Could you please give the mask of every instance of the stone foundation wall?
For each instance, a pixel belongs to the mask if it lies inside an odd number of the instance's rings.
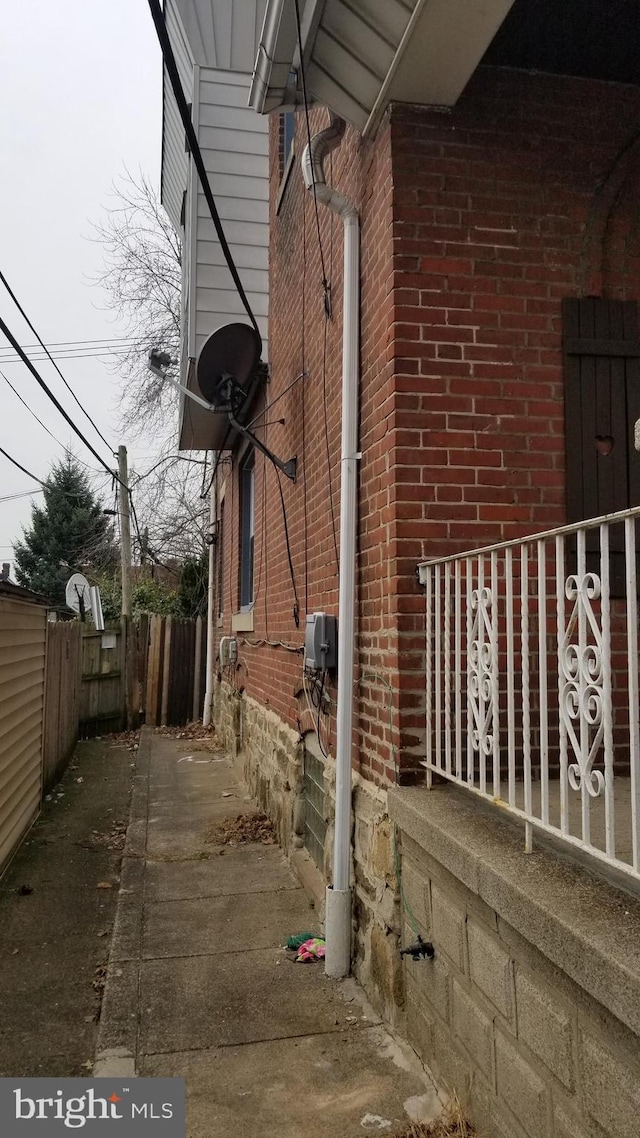
[[[354,776],[354,826],[352,835],[354,908],[353,949],[354,971],[377,1010],[394,1026],[400,1023],[404,1004],[402,967],[399,953],[401,929],[399,899],[395,877],[392,830],[387,811],[387,793],[367,780]],[[218,683],[215,700],[215,722],[225,745],[241,764],[244,778],[251,792],[274,823],[279,843],[288,855],[302,847],[304,820],[303,773],[304,744],[297,734],[275,714],[244,694],[240,696],[224,683]],[[325,884],[330,882],[334,836],[335,764],[330,756],[324,763],[325,771],[326,833],[323,864],[318,872]]]
[[[640,1131],[640,902],[547,848],[524,854],[520,832],[494,812],[446,787],[431,791],[390,791],[390,810],[401,831],[403,889],[422,936],[434,942],[434,961],[406,961],[406,1035],[427,1066],[457,1093],[480,1133],[500,1138],[636,1138]],[[405,914],[404,941],[416,938]]]

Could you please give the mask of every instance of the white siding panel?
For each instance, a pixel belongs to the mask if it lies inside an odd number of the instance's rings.
[[[261,248],[254,246],[239,246],[234,251],[234,257],[236,265],[240,270],[246,268],[257,268],[268,270],[268,248]],[[201,265],[226,265],[226,261],[217,242],[206,242],[202,241],[199,247],[201,251]]]
[[[202,153],[205,166],[208,174],[216,175],[222,173],[229,173],[235,175],[260,179],[267,162],[266,157],[234,151],[216,150],[207,147],[206,140],[207,133],[206,129],[201,132],[203,138]]]
[[[249,200],[268,201],[268,181],[262,178],[250,177],[242,177],[237,174],[217,174],[213,173],[208,176],[215,199],[238,196]]]
[[[41,797],[45,643],[46,637],[46,609],[40,606],[0,596],[0,873],[39,810]]]
[[[225,265],[199,265],[196,284],[204,289],[228,290],[229,280],[229,268]],[[263,297],[267,295],[268,275],[267,270],[256,268],[246,268],[242,274],[243,284],[248,291]]]
[[[184,130],[166,71],[163,78],[163,144],[161,182],[161,201],[175,228],[179,233],[183,195],[187,188],[188,156],[185,150],[185,137]],[[165,9],[167,27],[181,81],[187,102],[193,102],[193,59],[174,0],[166,0]]]
[[[247,107],[251,77],[265,0],[250,0],[239,4],[236,13],[228,0],[213,6],[216,69],[212,68],[194,48],[197,75],[198,137],[211,188],[236,267],[259,326],[263,341],[262,359],[267,361],[268,307],[269,186],[268,179],[268,121]],[[190,261],[196,269],[191,278],[189,355],[198,353],[207,337],[223,325],[237,320],[248,323],[248,317],[227,267],[203,192],[199,189],[187,216],[186,244]],[[202,417],[208,414],[190,404],[182,408],[180,447],[192,447],[211,436]],[[201,11],[199,0],[174,0],[184,12],[191,5],[191,19]],[[229,70],[232,56],[236,61],[246,53],[247,59],[242,70]],[[252,10],[253,32],[238,23],[239,13],[245,19]]]
[[[224,223],[224,231],[230,246],[235,247],[240,245],[253,247],[262,245],[266,229],[268,235],[268,226],[257,223],[237,222],[229,221]],[[213,222],[205,217],[199,219],[198,226],[198,237],[209,242],[215,240],[215,232]]]
[[[219,82],[215,79],[210,79],[217,74],[207,69],[207,79],[201,81],[200,90],[200,97],[203,104],[218,107],[224,106],[245,111],[247,110],[247,87],[243,77],[243,82],[238,84],[231,82]]]
[[[264,132],[255,132],[237,129],[229,124],[210,126],[201,120],[199,134],[199,138],[201,146],[213,152],[221,153],[250,155],[263,158],[268,156],[268,138]]]
[[[239,311],[244,311],[238,297],[226,289],[219,289],[199,288],[202,301],[201,311],[210,313],[212,312],[233,314]],[[249,301],[256,317],[260,316],[267,317],[267,297],[263,294],[246,290]]]
[[[217,194],[216,202],[221,219],[256,222],[268,224],[269,216],[269,207],[268,202],[254,199],[223,197]],[[207,204],[201,199],[202,205]]]
[[[267,358],[266,348],[268,305],[268,254],[269,236],[268,213],[268,122],[247,107],[252,59],[245,73],[215,71],[203,67],[199,74],[199,138],[217,207],[244,287],[261,328],[264,340],[263,359]],[[204,197],[201,191],[198,196],[195,240],[197,261],[196,284],[196,341],[199,350],[204,338],[220,326],[234,319],[246,320],[247,316],[237,294],[220,248]],[[232,45],[232,51],[245,49]]]

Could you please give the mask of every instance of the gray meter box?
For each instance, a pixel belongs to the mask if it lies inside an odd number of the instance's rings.
[[[305,646],[304,663],[307,668],[318,671],[331,671],[337,669],[337,617],[321,612],[317,612],[306,616]]]

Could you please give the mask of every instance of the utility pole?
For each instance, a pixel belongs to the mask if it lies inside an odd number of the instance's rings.
[[[125,446],[121,445],[118,450],[119,477],[120,481],[119,494],[119,505],[121,555],[122,603],[121,612],[123,617],[131,618],[131,556],[130,505],[128,478],[127,450]]]
[[[128,479],[127,448],[122,445],[118,448],[119,490],[119,508],[121,559],[122,600],[121,605],[122,653],[124,677],[124,713],[126,728],[131,729],[137,725],[137,709],[139,701],[136,697],[134,684],[137,671],[134,640],[131,625],[131,561],[130,502]]]

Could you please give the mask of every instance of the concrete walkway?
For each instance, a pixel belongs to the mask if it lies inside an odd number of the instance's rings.
[[[100,999],[118,893],[118,878],[125,829],[129,812],[130,786],[134,754],[110,740],[81,742],[61,782],[47,795],[39,818],[0,881],[0,1077],[47,1076],[86,1076],[94,1057],[100,1011]]]
[[[391,1040],[352,980],[337,984],[325,978],[322,964],[293,964],[281,946],[289,934],[315,928],[316,920],[307,897],[276,846],[257,843],[241,846],[217,845],[209,839],[212,824],[241,813],[253,813],[252,803],[238,783],[231,762],[198,742],[166,738],[145,729],[142,734],[96,1060],[95,1074],[187,1077],[188,1138],[291,1138],[310,1133],[316,1138],[343,1138],[370,1133],[391,1134],[410,1117],[432,1117],[439,1109],[434,1089],[411,1052]]]

